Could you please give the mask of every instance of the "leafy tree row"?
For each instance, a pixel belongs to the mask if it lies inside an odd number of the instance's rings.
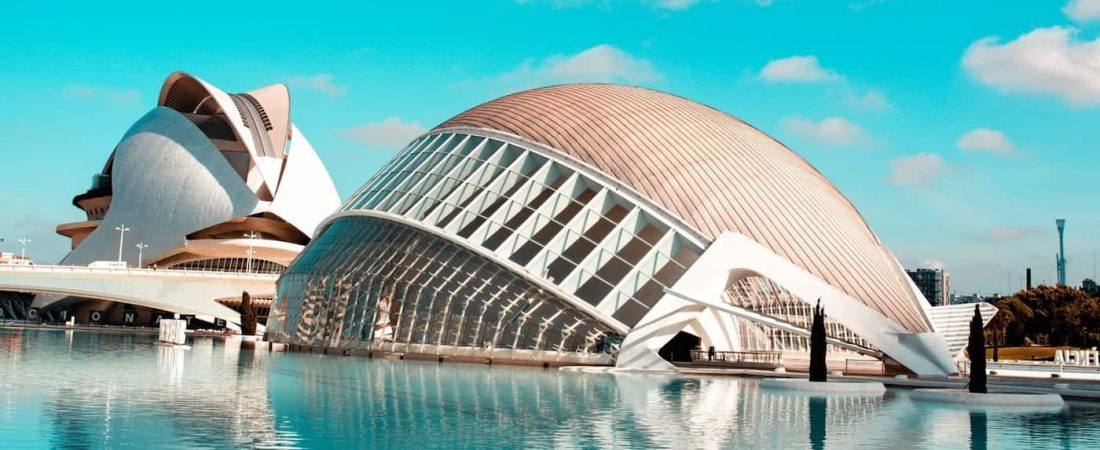
[[[1028,290],[1022,290],[1011,296],[1002,298],[994,303],[999,311],[985,328],[995,342],[1001,342],[1007,346],[1019,346],[1037,344],[1083,347],[1100,346],[1100,299],[1091,296],[1081,289],[1071,287],[1042,285]]]

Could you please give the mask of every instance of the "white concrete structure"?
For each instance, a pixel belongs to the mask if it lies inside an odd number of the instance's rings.
[[[153,267],[201,271],[281,273],[308,243],[320,221],[339,206],[339,198],[327,172],[311,145],[290,120],[290,97],[286,86],[278,84],[239,94],[229,94],[196,77],[177,71],[164,81],[156,107],[140,119],[122,137],[88,191],[72,200],[87,216],[85,221],[60,225],[57,232],[72,239],[73,249],[60,264],[84,266],[95,261],[119,259],[131,267]],[[87,309],[101,310],[120,307],[102,302],[81,302],[67,297],[42,295],[36,302],[42,306],[68,305],[74,314]]]
[[[1059,394],[1003,393],[972,393],[964,389],[925,389],[914,389],[910,396],[914,400],[933,402],[959,404],[974,407],[1015,407],[1040,410],[1047,409],[1061,409],[1064,405],[1064,399]]]
[[[949,351],[958,362],[966,359],[965,350],[969,337],[969,326],[974,314],[974,304],[957,304],[932,307],[929,313],[929,317],[937,333],[943,336],[947,342]],[[978,305],[982,314],[983,326],[987,325],[998,311],[997,307],[989,303],[981,302]]]
[[[849,395],[872,396],[881,396],[885,394],[886,389],[882,382],[831,380],[827,382],[814,382],[799,378],[767,378],[760,380],[760,386],[765,389],[774,389],[801,393],[809,395]]]
[[[158,338],[159,342],[175,345],[182,345],[186,343],[186,332],[187,324],[185,320],[173,319],[161,319],[159,327],[159,333]]]
[[[214,301],[219,298],[239,297],[244,290],[256,295],[271,294],[278,276],[270,274],[255,274],[125,268],[94,268],[74,266],[12,266],[0,266],[0,290],[44,293],[123,303],[130,305],[195,316],[211,321],[215,318],[224,320],[231,324],[240,324],[240,313]],[[43,308],[50,306],[37,300],[32,307]],[[88,317],[76,317],[80,321],[88,321]]]
[[[820,298],[825,307],[832,351],[890,359],[921,375],[945,375],[956,371],[946,343],[928,318],[929,306],[897,262],[848,201],[816,170],[780,143],[751,126],[724,113],[686,99],[646,89],[625,86],[582,84],[535,89],[506,96],[463,112],[413,141],[320,225],[316,238],[281,278],[270,330],[275,340],[304,345],[554,363],[564,360],[616,365],[625,369],[667,370],[691,343],[721,351],[807,352],[811,306]]]

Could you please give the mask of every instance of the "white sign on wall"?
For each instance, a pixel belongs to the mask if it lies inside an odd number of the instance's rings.
[[[1095,346],[1091,349],[1087,350],[1056,350],[1054,364],[1077,366],[1100,366],[1100,354]]]

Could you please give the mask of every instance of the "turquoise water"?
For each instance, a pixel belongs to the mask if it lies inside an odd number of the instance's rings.
[[[728,377],[671,378],[658,376],[582,374],[530,368],[392,361],[241,350],[231,341],[196,338],[190,351],[157,347],[152,336],[129,336],[76,331],[0,329],[0,448],[605,448],[1021,448],[1100,448],[1100,408],[1080,403],[1058,411],[984,411],[909,401],[907,391],[891,391],[883,398],[811,398],[763,391],[751,380]]]

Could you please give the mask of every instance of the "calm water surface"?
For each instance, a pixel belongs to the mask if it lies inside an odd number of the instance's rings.
[[[76,331],[0,329],[0,448],[519,448],[892,448],[1100,448],[1100,408],[1078,403],[1057,411],[985,411],[910,401],[906,391],[891,391],[883,398],[811,398],[762,391],[754,381],[729,377],[674,378],[653,376],[580,374],[530,368],[390,361],[301,354],[272,354],[239,349],[235,341],[196,338],[190,351],[156,346],[153,336],[129,336]]]

